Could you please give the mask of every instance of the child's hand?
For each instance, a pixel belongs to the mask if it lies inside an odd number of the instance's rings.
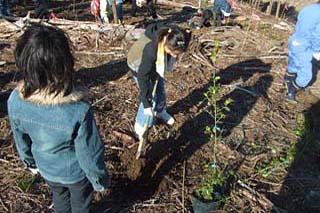
[[[199,8],[197,11],[197,15],[202,16],[203,12],[203,9]]]
[[[315,52],[314,54],[313,52],[313,57],[318,61],[320,61],[320,52]]]
[[[28,170],[29,168],[29,172],[30,170],[33,175],[37,175],[39,173],[39,169],[37,168],[30,168],[29,166]]]
[[[146,5],[146,1],[144,0],[137,0],[136,3],[138,7],[142,7],[145,3]]]

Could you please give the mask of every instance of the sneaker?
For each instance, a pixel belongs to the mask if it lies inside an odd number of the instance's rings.
[[[296,76],[293,75],[291,76],[287,74],[285,76],[285,82],[287,91],[287,95],[286,97],[287,101],[296,103],[296,95],[298,91],[299,87],[296,85],[295,80]]]
[[[166,110],[163,110],[163,111],[159,113],[158,112],[156,116],[162,120],[167,124],[171,126],[174,124],[175,120]]]

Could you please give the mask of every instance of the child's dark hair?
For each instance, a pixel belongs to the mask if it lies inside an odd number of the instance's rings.
[[[48,90],[49,94],[56,94],[63,93],[64,97],[71,93],[73,87],[72,82],[72,77],[74,70],[74,58],[71,51],[69,39],[61,29],[38,24],[34,24],[26,29],[26,31],[20,37],[17,42],[17,45],[14,53],[17,67],[23,74],[24,78],[24,84],[22,92],[23,97],[27,98],[36,91],[45,89]]]
[[[191,39],[191,32],[188,28],[184,30],[176,26],[170,26],[172,27],[168,27],[161,29],[158,33],[158,42],[162,41],[166,35],[166,45],[172,50],[183,52],[186,51],[187,48]]]

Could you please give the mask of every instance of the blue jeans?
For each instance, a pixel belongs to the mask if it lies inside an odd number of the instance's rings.
[[[153,99],[153,104],[152,102],[154,112],[159,113],[166,109],[166,100],[165,87],[165,83],[163,78],[159,77],[156,91],[155,96]],[[136,121],[135,119],[136,124],[137,124],[142,127],[146,125],[148,125],[148,127],[151,127],[154,123],[154,118],[150,118],[150,116],[145,115],[144,112],[144,107],[142,103],[142,101],[139,105],[138,111],[136,117]],[[150,86],[152,85],[150,81]]]
[[[56,213],[90,213],[91,211],[93,195],[93,188],[91,184],[86,177],[83,180],[77,183],[73,184],[66,184],[54,183],[46,180],[46,183],[49,185],[53,195],[53,199],[54,207]]]
[[[158,82],[155,94],[155,97],[153,97],[153,104],[152,102],[154,112],[159,113],[166,109],[166,100],[165,85],[165,81],[162,77],[158,77]],[[143,127],[147,124],[149,128],[150,127],[154,124],[154,118],[150,118],[150,116],[145,115],[144,112],[144,107],[142,103],[143,102],[140,102],[138,110],[135,121],[135,125],[140,125],[138,126]],[[134,65],[129,65],[130,69],[134,72],[137,72],[134,70],[138,70],[139,69],[133,66]],[[138,89],[139,88],[138,84],[137,79],[136,77],[133,77],[137,84]],[[150,87],[153,85],[150,80]]]
[[[11,15],[10,8],[10,4],[11,4],[10,0],[0,0],[0,16],[9,16]]]
[[[118,18],[121,20],[123,20],[123,0],[116,0],[116,7]],[[112,1],[110,0],[108,0],[108,3],[111,8],[112,6]]]

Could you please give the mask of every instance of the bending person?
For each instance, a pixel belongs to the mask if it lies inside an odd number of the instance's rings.
[[[186,50],[192,35],[189,30],[183,30],[176,26],[165,26],[157,24],[147,26],[145,34],[137,41],[133,45],[129,51],[127,59],[128,66],[129,66],[138,85],[140,102],[139,108],[137,114],[134,129],[140,140],[142,139],[146,131],[146,127],[151,127],[154,122],[154,116],[161,119],[168,125],[173,125],[175,120],[166,110],[165,78],[164,73],[172,70],[176,57]]]

